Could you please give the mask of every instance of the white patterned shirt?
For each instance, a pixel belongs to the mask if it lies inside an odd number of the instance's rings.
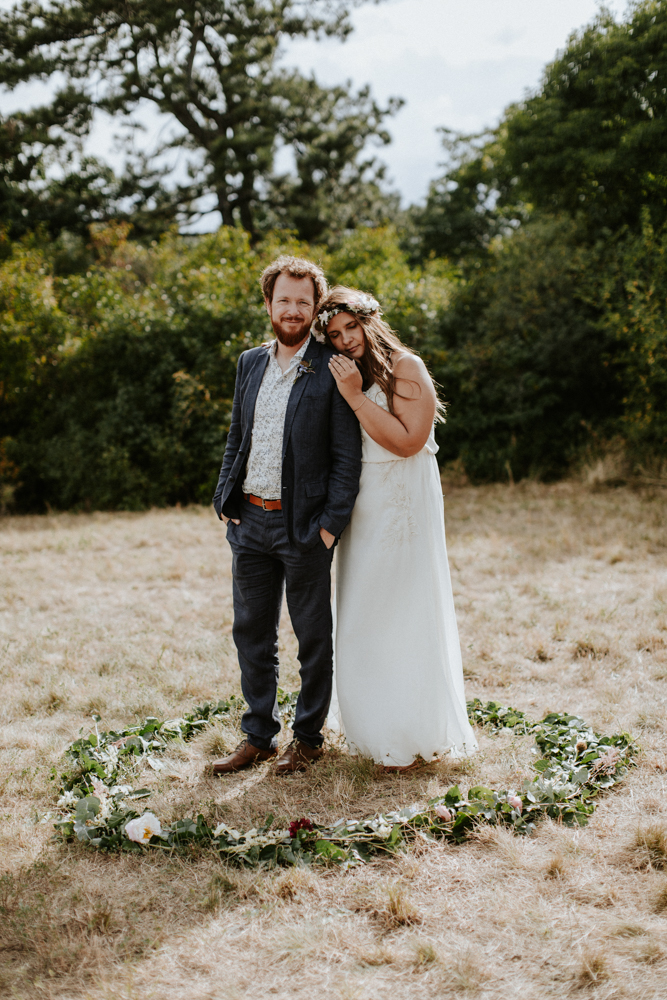
[[[242,488],[243,492],[266,499],[281,499],[282,485],[282,452],[285,417],[290,394],[296,378],[296,368],[303,357],[311,340],[310,335],[297,353],[293,356],[284,374],[276,359],[277,341],[273,342],[269,350],[269,359],[258,394],[255,407],[251,446],[248,459],[245,479]]]

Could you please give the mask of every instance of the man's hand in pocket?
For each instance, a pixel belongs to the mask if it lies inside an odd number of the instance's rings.
[[[226,525],[228,524],[230,520],[235,524],[237,525],[241,524],[240,519],[231,519],[225,516],[225,515],[221,513],[220,518],[225,524]]]
[[[331,549],[335,541],[335,536],[322,527],[319,532],[322,539],[327,549]]]

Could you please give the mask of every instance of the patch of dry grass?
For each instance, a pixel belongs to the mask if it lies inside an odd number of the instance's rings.
[[[630,729],[642,740],[643,762],[618,791],[602,800],[590,826],[573,832],[546,822],[533,839],[518,839],[506,830],[483,829],[458,848],[421,839],[408,854],[345,873],[330,869],[239,871],[201,850],[187,857],[101,855],[52,841],[53,775],[66,745],[97,711],[109,729],[151,714],[173,716],[204,700],[240,692],[231,632],[230,557],[218,524],[206,509],[6,519],[0,523],[0,673],[4,690],[0,710],[0,994],[11,997],[86,1000],[293,998],[373,998],[522,997],[662,998],[667,970],[667,757],[667,571],[666,498],[622,490],[591,491],[581,485],[446,488],[448,538],[469,697],[494,698],[539,717],[551,709],[579,713],[601,729]],[[328,822],[425,799],[453,783],[518,785],[531,763],[530,739],[510,734],[480,738],[481,753],[471,761],[434,763],[412,774],[387,776],[331,739],[326,756],[306,773],[277,780],[268,765],[221,780],[206,776],[205,765],[239,739],[238,719],[171,748],[162,771],[141,776],[154,790],[152,806],[167,819],[200,812],[238,827],[256,825],[271,811],[280,823],[302,816]],[[281,630],[281,683],[290,689],[299,683],[294,640],[286,617]]]

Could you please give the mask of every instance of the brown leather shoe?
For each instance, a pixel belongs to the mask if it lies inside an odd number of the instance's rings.
[[[275,770],[276,774],[287,774],[306,770],[309,765],[323,756],[323,750],[320,748],[313,748],[301,741],[297,740],[293,740],[280,757],[276,763]]]
[[[213,763],[210,767],[210,773],[215,776],[235,772],[257,763],[263,762],[276,755],[276,750],[263,750],[252,745],[248,740],[243,740],[229,756]]]

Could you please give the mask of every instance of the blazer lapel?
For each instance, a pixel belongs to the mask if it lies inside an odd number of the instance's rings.
[[[246,424],[246,428],[252,429],[254,418],[255,407],[258,394],[269,359],[269,350],[265,349],[263,355],[260,355],[248,377],[244,394],[243,407]]]
[[[289,399],[286,411],[283,436],[283,443],[282,456],[284,461],[286,453],[292,424],[297,407],[300,400],[309,376],[304,374],[295,380]],[[313,336],[302,359],[303,362],[316,359],[320,352],[320,346]]]

